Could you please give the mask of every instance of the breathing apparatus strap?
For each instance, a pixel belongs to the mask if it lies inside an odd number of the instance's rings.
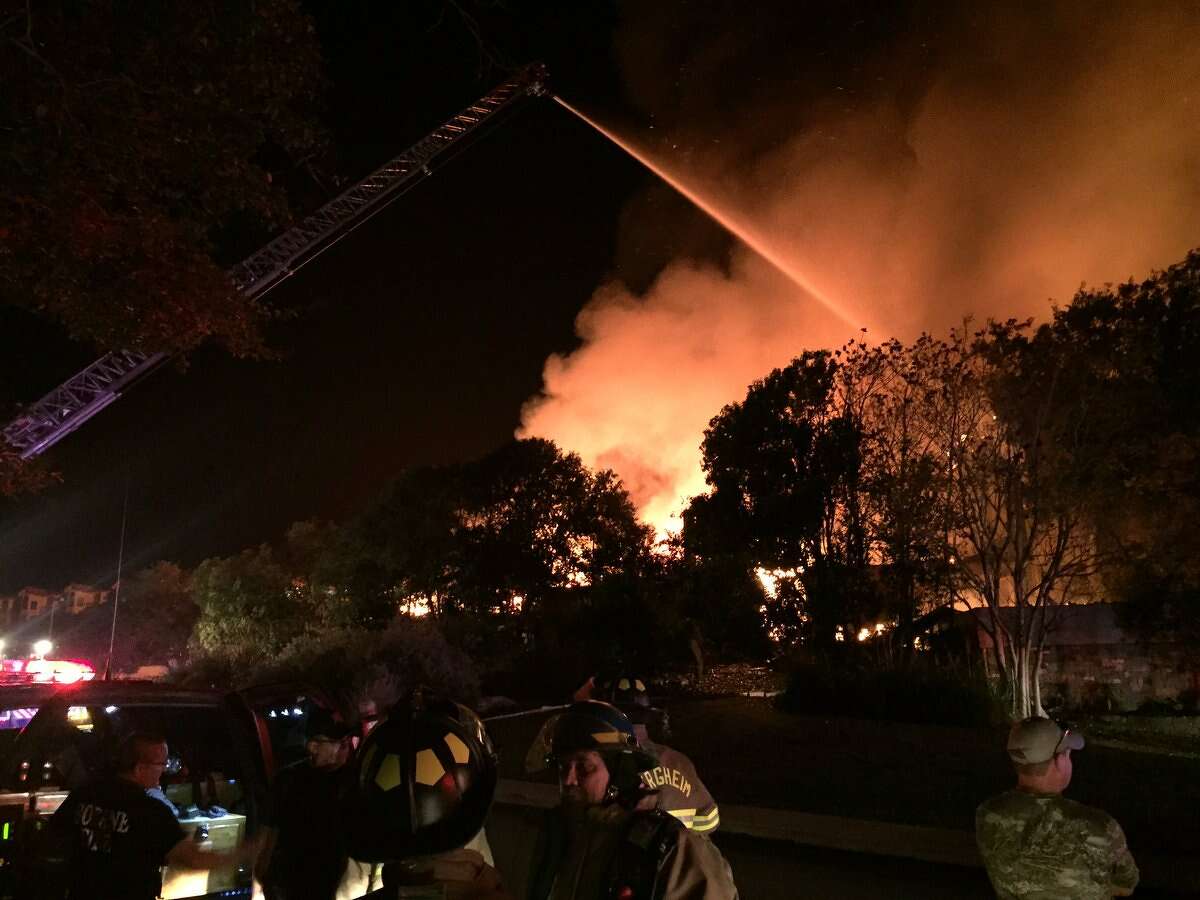
[[[533,900],[548,900],[553,890],[555,881],[567,851],[567,836],[566,823],[560,807],[556,807],[546,811],[542,827],[539,832],[530,873],[528,899]]]
[[[681,826],[677,820],[659,810],[637,812],[632,818],[625,836],[618,847],[610,875],[609,898],[631,898],[635,900],[654,900],[655,888],[662,865],[678,843]]]

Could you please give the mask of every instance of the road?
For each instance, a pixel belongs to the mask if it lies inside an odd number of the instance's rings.
[[[753,900],[801,900],[805,898],[847,898],[853,900],[882,897],[919,900],[967,900],[993,898],[982,870],[955,866],[941,866],[907,860],[863,855],[717,833],[717,842],[730,862],[741,897]],[[489,819],[488,834],[497,865],[514,896],[525,897],[525,880],[533,838],[540,813],[537,809],[497,805]]]
[[[671,716],[680,746],[688,746],[707,784],[722,801],[725,825],[764,825],[758,820],[735,822],[735,800],[752,812],[758,808],[792,810],[807,818],[850,817],[866,826],[840,838],[819,821],[787,833],[761,826],[749,830],[775,838],[789,837],[801,843],[718,833],[718,842],[730,860],[743,897],[755,900],[782,897],[992,897],[983,869],[950,863],[968,860],[973,811],[979,800],[1008,786],[1012,777],[994,734],[973,730],[845,720],[828,721],[782,714],[766,703],[733,698],[678,703]],[[1138,898],[1200,897],[1200,867],[1196,855],[1200,771],[1195,760],[1091,745],[1077,764],[1071,795],[1113,812],[1127,830],[1145,882],[1176,886],[1176,892],[1139,887]],[[534,713],[489,722],[489,730],[502,748],[502,778],[524,781],[524,754],[546,715]],[[897,832],[879,845],[870,828],[895,822]],[[505,876],[523,887],[524,870],[510,859]],[[904,834],[910,828],[948,831],[950,843],[937,836]],[[503,839],[516,848],[520,831],[507,828]],[[518,822],[516,812],[500,810],[499,821]],[[850,851],[821,849],[819,843],[854,848]],[[907,859],[908,852],[923,859],[947,860],[944,864]],[[744,759],[756,759],[753,767],[738,764]]]
[[[890,900],[989,900],[994,897],[982,868],[924,862],[896,857],[840,851],[718,832],[714,839],[730,863],[742,900],[876,900],[881,897]],[[543,812],[536,808],[497,804],[489,817],[487,831],[497,865],[513,897],[526,897],[526,882],[536,831]],[[1160,900],[1200,896],[1196,894],[1141,888],[1135,894],[1144,900]]]

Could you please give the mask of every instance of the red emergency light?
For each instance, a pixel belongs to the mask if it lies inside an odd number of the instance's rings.
[[[82,681],[89,681],[95,679],[95,670],[89,662],[81,660],[31,658],[29,659],[8,659],[0,660],[0,683],[17,684],[39,683],[73,684]]]

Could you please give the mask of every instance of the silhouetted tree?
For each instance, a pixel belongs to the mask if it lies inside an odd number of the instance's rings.
[[[899,647],[912,650],[914,618],[932,607],[948,602],[946,481],[948,470],[937,439],[937,429],[925,414],[928,397],[941,390],[937,368],[928,362],[939,355],[943,346],[928,335],[907,346],[893,340],[876,346],[853,341],[836,355],[841,363],[838,385],[842,400],[862,426],[862,481],[868,537],[872,558],[877,564],[882,613],[896,620]]]
[[[765,604],[779,636],[802,632],[813,647],[832,646],[837,624],[854,620],[868,595],[868,549],[861,480],[862,428],[849,409],[836,403],[838,365],[828,352],[808,352],[750,387],[744,401],[726,406],[711,422],[703,441],[703,464],[711,494],[694,500],[685,518],[684,543],[702,555],[705,544],[745,556],[757,567],[779,573],[780,589]]]
[[[219,263],[220,250],[236,253],[250,247],[223,245],[221,236],[247,218],[261,225],[256,239],[288,219],[287,197],[272,177],[321,145],[313,114],[321,80],[319,48],[309,20],[295,0],[259,0],[251,5],[203,0],[187,4],[49,0],[35,4],[12,1],[0,4],[0,80],[5,85],[0,117],[6,136],[6,164],[0,168],[0,255],[0,301],[27,307],[60,320],[73,336],[104,348],[129,347],[183,352],[212,337],[237,354],[261,353],[262,306],[247,302],[234,291]]]
[[[638,520],[627,495],[612,472],[591,473],[575,454],[564,454],[548,441],[532,439],[512,442],[480,460],[453,466],[407,470],[373,505],[348,527],[338,568],[342,574],[340,588],[363,595],[391,598],[395,607],[416,600],[440,618],[463,613],[475,616],[501,615],[525,623],[537,621],[547,607],[568,596],[579,597],[604,579],[630,572],[647,551],[650,533]]]
[[[1123,607],[1130,621],[1148,633],[1168,630],[1193,639],[1200,638],[1200,490],[1200,251],[1193,250],[1183,261],[1140,282],[1080,291],[1067,307],[1056,310],[1052,323],[1038,331],[1038,346],[1061,357],[1066,397],[1083,396],[1091,399],[1086,412],[1087,444],[1081,448],[1079,494],[1102,548],[1109,552],[1106,581],[1114,597],[1131,601]]]

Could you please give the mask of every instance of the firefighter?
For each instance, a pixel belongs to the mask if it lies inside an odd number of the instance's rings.
[[[548,741],[547,762],[557,766],[562,803],[546,815],[531,871],[529,900],[597,900],[615,897],[631,900],[734,900],[738,897],[729,866],[713,843],[691,832],[662,810],[638,808],[649,792],[640,774],[655,767],[659,762],[638,744],[632,722],[616,707],[600,701],[575,702],[544,731]]]
[[[497,756],[482,721],[470,709],[445,699],[420,695],[397,706],[366,738],[356,758],[354,784],[344,810],[344,833],[351,858],[381,866],[382,888],[365,895],[374,898],[443,897],[447,900],[510,900],[496,871],[477,850],[467,848],[483,828],[497,784]]]
[[[649,735],[656,741],[669,741],[671,737],[669,717],[665,709],[653,705],[647,686],[648,682],[639,677],[622,675],[605,684],[606,699],[628,714],[632,710],[645,710],[641,717],[645,719]]]
[[[658,759],[657,765],[642,772],[642,781],[653,794],[642,801],[643,806],[655,806],[673,816],[697,834],[712,834],[721,823],[721,815],[715,800],[696,772],[696,766],[686,754],[652,738],[660,735],[670,739],[671,727],[666,710],[655,707],[643,678],[623,676],[613,680],[609,688],[613,703],[634,725],[637,743]]]
[[[632,722],[639,745],[657,759],[657,765],[641,772],[640,776],[646,788],[653,793],[642,801],[643,808],[657,807],[675,817],[687,828],[701,834],[711,834],[718,828],[720,820],[718,805],[698,775],[694,765],[687,755],[659,741],[652,740],[650,728],[655,728],[654,736],[669,736],[669,721],[665,710],[653,706],[644,680],[638,677],[622,676],[612,681],[611,700]]]
[[[347,863],[344,848],[320,829],[313,827],[314,817],[327,820],[335,812],[346,789],[353,746],[353,729],[326,710],[317,708],[305,720],[305,760],[278,773],[273,783],[268,813],[264,818],[264,846],[256,865],[265,895],[270,900],[333,900]]]
[[[96,779],[69,793],[47,826],[56,859],[67,862],[68,897],[102,900],[154,900],[162,891],[161,866],[169,864],[204,870],[243,864],[259,852],[259,844],[252,840],[231,851],[204,851],[160,801],[146,794],[159,784],[169,758],[168,744],[160,735],[138,732],[127,737],[121,746],[116,774]]]

